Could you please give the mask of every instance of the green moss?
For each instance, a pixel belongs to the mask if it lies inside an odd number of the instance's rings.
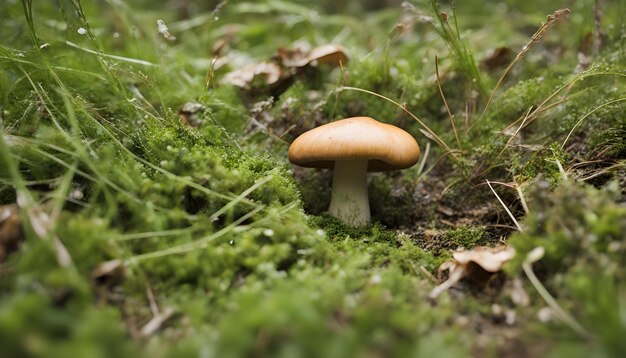
[[[136,346],[127,340],[127,334],[122,327],[120,313],[112,308],[88,308],[84,310],[70,309],[56,305],[36,292],[18,294],[9,300],[4,300],[0,312],[0,338],[5,354],[12,356],[59,357],[70,355],[87,356],[136,355],[140,353]]]
[[[539,246],[545,250],[545,256],[533,266],[546,278],[545,284],[562,305],[566,305],[579,322],[598,339],[579,349],[593,351],[601,351],[609,355],[624,351],[625,347],[622,337],[626,332],[626,325],[617,318],[620,314],[621,291],[626,285],[626,277],[623,271],[626,243],[624,233],[626,229],[626,208],[614,202],[616,188],[614,185],[605,190],[600,190],[587,186],[570,182],[564,182],[553,192],[549,192],[546,184],[537,186],[529,201],[531,213],[522,223],[525,232],[513,236],[510,242],[517,252],[516,262],[508,269],[516,271],[529,252]]]
[[[586,257],[601,261],[604,254],[608,260],[617,260],[614,265],[622,265],[620,255],[623,225],[626,225],[624,218],[624,208],[614,202],[615,194],[615,186],[602,191],[589,187],[566,182],[562,183],[553,193],[547,192],[546,182],[539,182],[529,198],[529,207],[545,208],[541,212],[528,216],[524,222],[525,232],[512,238],[511,242],[518,251],[520,261],[524,258],[526,253],[538,246],[543,246],[546,252],[542,263],[552,270],[558,271],[571,266],[566,263],[573,263]],[[616,252],[608,246],[615,246]],[[610,265],[604,268],[609,270]]]
[[[348,273],[344,274],[331,268],[329,273],[332,278],[321,278],[319,270],[300,275],[301,283],[295,286],[286,281],[280,284],[267,296],[249,292],[242,296],[223,322],[221,329],[223,333],[217,345],[217,351],[220,356],[262,355],[283,356],[317,356],[342,357],[348,355],[395,355],[416,354],[421,351],[448,351],[445,347],[452,338],[455,342],[450,353],[463,353],[466,341],[457,335],[431,332],[427,329],[434,323],[446,318],[442,315],[429,314],[427,305],[420,304],[415,289],[416,282],[390,270],[376,274],[374,279],[365,275]],[[329,330],[318,330],[319,326],[328,326]]]
[[[324,215],[310,218],[311,225],[319,228],[338,250],[349,255],[351,251],[356,250],[364,255],[362,264],[374,267],[396,266],[406,272],[415,272],[416,267],[423,266],[434,271],[444,259],[421,249],[413,239],[407,236],[387,229],[381,224],[376,222],[367,226],[355,228],[344,224],[338,219],[328,215]]]
[[[532,155],[527,162],[518,164],[519,168],[513,168],[513,173],[517,175],[518,180],[521,182],[527,181],[539,177],[541,177],[555,184],[563,177],[559,164],[563,167],[568,162],[567,153],[561,149],[559,143],[553,143],[553,144],[534,153]]]
[[[33,199],[34,212],[23,211],[23,223],[37,222],[36,212],[45,212],[53,219],[48,238],[41,239],[29,227],[21,249],[0,265],[0,345],[8,356],[337,356],[462,356],[488,349],[500,353],[501,332],[515,331],[525,343],[536,329],[540,344],[584,352],[588,350],[617,356],[624,351],[622,318],[625,214],[616,188],[604,191],[562,182],[556,159],[567,169],[568,161],[598,155],[623,159],[624,53],[618,48],[618,25],[606,29],[610,41],[583,75],[572,74],[582,36],[592,28],[591,4],[578,4],[565,31],[554,26],[513,69],[480,122],[481,98],[470,92],[475,77],[480,88],[494,79],[476,71],[473,55],[453,48],[470,40],[475,54],[483,54],[498,41],[514,48],[528,41],[527,28],[536,26],[547,14],[528,9],[548,6],[533,0],[520,16],[479,0],[459,5],[459,38],[439,39],[417,10],[393,8],[354,15],[318,13],[316,9],[362,7],[342,1],[315,5],[274,1],[222,5],[196,4],[179,10],[144,0],[129,2],[0,2],[0,10],[7,20],[0,23],[0,130],[3,149],[0,170],[0,205],[16,202],[17,192]],[[555,299],[593,334],[590,341],[579,340],[557,321],[535,329],[536,313],[544,304],[530,286],[531,306],[516,310],[519,325],[503,331],[492,315],[492,302],[509,307],[508,291],[467,298],[467,286],[461,285],[432,304],[427,295],[435,284],[430,276],[449,255],[448,250],[426,251],[415,240],[425,227],[437,227],[439,203],[462,197],[449,220],[493,203],[492,193],[480,191],[483,179],[508,181],[512,175],[532,188],[537,177],[547,178],[552,185],[528,191],[530,213],[523,222],[525,231],[510,238],[519,255],[509,270],[515,276],[526,253],[541,244],[547,256],[534,267]],[[374,224],[361,228],[349,228],[334,218],[307,216],[325,211],[331,191],[328,171],[294,180],[287,166],[287,145],[299,132],[342,116],[367,115],[401,126],[425,143],[418,124],[395,105],[366,93],[333,89],[344,84],[370,90],[404,104],[449,144],[455,142],[434,76],[434,54],[438,54],[441,83],[459,130],[462,147],[460,165],[452,166],[435,144],[418,179],[417,169],[369,177]],[[299,73],[269,100],[270,89],[259,88],[253,93],[220,84],[225,73],[246,63],[267,61],[278,48],[325,44],[333,40],[346,47],[349,61],[342,69],[324,67]],[[455,227],[444,236],[450,246],[472,247],[492,241],[483,228],[497,221],[487,214],[474,225]],[[510,133],[499,132],[574,78],[578,80],[550,102],[503,152]],[[152,298],[161,311],[170,307],[177,313],[148,338],[137,334],[153,317]],[[92,271],[107,260],[120,260],[127,268],[112,282],[93,281]],[[202,104],[197,129],[180,123],[177,112],[185,102]],[[468,179],[425,204],[415,200],[424,193],[458,181]],[[231,61],[217,71],[211,67],[212,45],[224,41],[221,56]],[[164,19],[177,41],[169,41],[155,31],[155,19]],[[67,248],[72,263],[60,266],[54,236]],[[615,3],[607,5],[603,25],[618,18]],[[5,168],[18,167],[21,178],[11,177]],[[249,124],[251,114],[262,123],[263,130]],[[557,37],[563,56],[552,56]],[[520,5],[512,0],[506,3],[512,11]],[[572,136],[561,151],[565,136],[573,129]],[[266,106],[255,108],[255,102],[268,100]]]
[[[614,159],[626,159],[626,141],[623,140],[626,138],[626,124],[618,124],[618,126],[596,133],[590,141],[590,147],[594,148],[594,154],[602,155]]]
[[[446,232],[445,237],[446,242],[466,249],[470,249],[480,242],[484,235],[484,228],[476,226],[466,226],[464,227],[460,227]]]
[[[387,230],[380,223],[374,223],[367,226],[359,227],[355,227],[344,224],[340,219],[325,214],[321,216],[311,217],[310,221],[313,226],[321,229],[333,240],[343,240],[345,239],[381,241],[390,243],[395,241],[396,234]]]

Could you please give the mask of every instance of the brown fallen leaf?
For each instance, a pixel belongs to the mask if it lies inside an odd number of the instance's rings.
[[[231,43],[236,39],[238,35],[242,30],[243,26],[238,24],[227,24],[217,29],[216,28],[216,33],[221,35],[213,44],[212,49],[212,54],[218,57],[222,56],[227,52],[229,48]]]
[[[515,251],[512,247],[506,246],[500,246],[498,247],[476,247],[470,250],[458,250],[453,253],[453,258],[459,265],[467,265],[473,262],[478,265],[486,271],[494,273],[501,270],[503,264],[512,259],[515,255]]]
[[[0,262],[4,262],[9,255],[18,250],[20,244],[24,237],[22,229],[18,206],[15,204],[0,206]]]
[[[187,102],[179,109],[178,114],[180,121],[185,124],[191,127],[196,128],[200,126],[203,122],[202,118],[200,118],[200,114],[206,109],[202,104],[195,102]]]
[[[331,44],[321,46],[317,47],[310,51],[307,57],[309,60],[309,64],[317,64],[322,63],[335,66],[341,66],[346,64],[348,59],[345,50],[342,46]]]
[[[276,53],[273,57],[278,63],[285,67],[301,68],[309,64],[312,61],[309,57],[309,52],[303,50],[299,48],[292,49],[284,48],[279,48]]]
[[[265,63],[252,64],[226,74],[223,80],[223,83],[230,84],[242,88],[250,88],[256,81],[261,81],[266,85],[272,85],[278,82],[281,77],[281,69],[277,64],[270,62],[263,62]]]
[[[480,62],[480,68],[484,70],[491,71],[501,68],[509,64],[513,60],[514,56],[513,50],[509,47],[498,47],[492,51],[489,55]]]
[[[292,68],[301,68],[307,66],[316,66],[322,63],[334,66],[339,66],[347,62],[346,50],[340,45],[329,44],[315,47],[311,51],[306,51],[299,48],[291,49],[283,48],[279,48],[273,58],[280,64],[285,67]]]
[[[443,263],[439,268],[439,274],[448,271],[448,279],[433,289],[429,295],[429,299],[435,299],[442,293],[453,286],[462,279],[466,277],[484,277],[501,270],[503,265],[515,257],[515,252],[514,248],[507,246],[501,246],[497,247],[476,247],[470,250],[459,250],[453,251],[453,258]]]

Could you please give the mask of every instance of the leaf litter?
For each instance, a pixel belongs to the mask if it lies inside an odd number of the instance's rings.
[[[468,250],[457,250],[452,252],[452,258],[441,265],[438,270],[440,276],[447,272],[448,278],[429,293],[429,299],[435,299],[441,294],[465,278],[484,281],[484,279],[492,274],[500,271],[504,265],[515,257],[515,250],[511,247],[507,246],[491,247],[478,246]]]
[[[345,65],[348,60],[345,49],[342,46],[333,44],[328,44],[322,46],[316,47],[309,51],[298,48],[293,49],[279,48],[273,56],[272,61],[246,65],[246,66],[228,73],[223,78],[222,83],[232,85],[244,89],[249,89],[257,85],[263,85],[271,87],[277,85],[280,80],[286,80],[292,77],[302,70],[309,67],[317,67],[322,64],[337,67]]]

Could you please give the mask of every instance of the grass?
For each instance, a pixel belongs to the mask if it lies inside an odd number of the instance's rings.
[[[314,6],[298,1],[191,3],[32,1],[3,1],[0,11],[7,18],[0,26],[0,205],[19,204],[19,216],[0,220],[0,245],[21,244],[0,266],[0,345],[7,356],[268,356],[547,355],[574,352],[604,356],[624,355],[624,276],[626,173],[624,146],[626,74],[621,4],[605,2],[595,14],[593,0],[572,4],[570,16],[545,17],[566,4],[508,1],[505,6],[480,0],[447,5],[428,0],[380,8],[379,2],[350,3],[348,13],[328,12],[344,5],[325,1]],[[373,224],[353,229],[323,214],[329,202],[330,173],[290,166],[286,155],[289,143],[300,133],[336,118],[364,114],[401,127],[415,136],[424,152],[419,164],[404,171],[369,176]],[[226,73],[250,63],[269,62],[278,48],[321,45],[334,42],[346,47],[348,62],[337,68],[322,65],[293,73],[283,67],[281,86],[241,90],[220,82]],[[514,246],[518,255],[505,269],[484,283],[465,280],[432,302],[427,294],[443,280],[437,270],[455,248],[502,244]],[[479,65],[492,49],[503,46],[521,50],[506,67],[487,70]],[[180,121],[180,110],[188,102],[196,103],[197,128]],[[540,246],[545,257],[531,263],[524,259]],[[24,235],[10,236],[13,222],[21,222]],[[162,20],[174,38],[158,32],[157,20]],[[521,291],[529,298],[527,303],[514,299]]]

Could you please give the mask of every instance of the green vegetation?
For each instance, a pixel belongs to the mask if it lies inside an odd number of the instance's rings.
[[[564,355],[621,356],[625,355],[626,266],[626,65],[624,1],[581,1],[571,5],[569,16],[554,11],[568,3],[508,0],[497,4],[483,0],[438,3],[428,0],[379,2],[262,0],[246,2],[58,1],[11,0],[0,3],[0,259],[0,349],[6,356],[325,356],[437,356]],[[339,117],[366,115],[400,126],[416,137],[423,151],[419,164],[407,170],[368,176],[373,224],[353,229],[324,214],[330,198],[330,172],[290,166],[286,157],[290,141],[305,131]],[[518,251],[515,259],[486,281],[466,279],[432,301],[428,293],[445,279],[437,270],[454,249],[509,244]],[[326,44],[342,45],[349,61],[288,66],[299,55],[285,50],[300,47],[305,51]],[[243,89],[225,82],[230,72],[265,61],[277,65],[278,80],[257,75]]]

